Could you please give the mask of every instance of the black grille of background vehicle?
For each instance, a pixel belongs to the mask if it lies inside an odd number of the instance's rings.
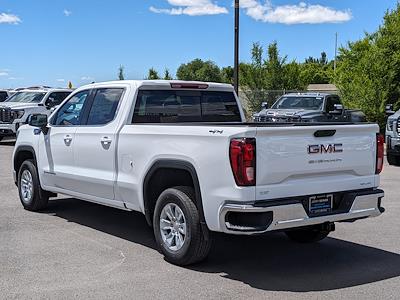
[[[397,121],[397,133],[399,133],[400,135],[400,118],[398,118]]]
[[[302,118],[298,117],[286,116],[264,116],[256,116],[254,119],[255,122],[270,122],[279,123],[296,122],[300,122]]]
[[[12,123],[14,120],[12,113],[10,108],[8,108],[0,107],[0,122],[5,123]]]

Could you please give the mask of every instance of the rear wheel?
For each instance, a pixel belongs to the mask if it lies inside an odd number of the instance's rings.
[[[389,165],[400,166],[400,156],[398,156],[391,154],[387,154],[387,160],[389,164]]]
[[[37,169],[33,161],[31,160],[27,160],[22,163],[18,175],[18,187],[20,200],[24,208],[31,211],[38,211],[43,209],[47,207],[49,196],[47,192],[41,189]]]
[[[324,228],[321,228],[321,226],[313,226],[309,227],[285,232],[288,237],[293,241],[300,243],[312,243],[320,241],[327,237],[332,230],[328,230]]]
[[[158,245],[166,260],[177,265],[189,265],[201,261],[208,255],[211,244],[210,234],[207,228],[201,225],[199,212],[194,202],[195,196],[192,188],[188,187],[176,187],[165,190],[159,197],[156,204],[153,220],[155,238]]]

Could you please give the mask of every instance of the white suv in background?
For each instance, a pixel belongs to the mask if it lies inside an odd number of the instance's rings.
[[[49,88],[34,88],[28,89],[20,90],[0,104],[0,141],[5,137],[11,137],[16,135],[18,129],[21,125],[26,123],[28,116],[34,113],[38,113],[50,115],[51,109],[59,104],[73,91],[69,89]]]

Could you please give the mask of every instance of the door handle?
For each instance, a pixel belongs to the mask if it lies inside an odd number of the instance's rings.
[[[109,146],[111,144],[112,140],[111,138],[107,137],[103,137],[101,140],[102,145],[107,146]]]
[[[69,146],[72,141],[72,136],[70,135],[65,135],[64,137],[64,141],[67,146]]]

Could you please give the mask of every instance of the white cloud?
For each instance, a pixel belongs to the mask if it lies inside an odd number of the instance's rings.
[[[65,82],[65,79],[56,79],[57,82]]]
[[[7,79],[12,80],[22,80],[25,78],[21,77],[10,77]]]
[[[276,6],[272,5],[271,1],[267,0],[263,3],[257,0],[241,0],[241,7],[245,10],[247,15],[258,21],[273,23],[278,23],[290,25],[297,24],[310,24],[333,23],[339,23],[346,22],[353,18],[350,10],[336,10],[330,7],[319,5],[308,4],[303,1],[296,5],[286,5]]]
[[[155,13],[159,13],[173,15],[184,15],[195,16],[208,15],[227,14],[228,12],[227,8],[220,6],[217,4],[212,2],[212,0],[167,0],[168,3],[174,7],[170,8],[157,8],[152,6],[149,8],[151,12]]]
[[[17,16],[12,14],[2,13],[0,13],[0,24],[11,24],[16,25],[20,23],[21,23],[21,19]]]
[[[94,81],[94,78],[89,76],[84,76],[80,78],[82,79],[80,80],[85,81]]]
[[[67,17],[69,17],[72,13],[72,11],[65,9],[64,8],[63,14]]]
[[[0,71],[0,76],[7,76],[10,74],[6,71]]]

